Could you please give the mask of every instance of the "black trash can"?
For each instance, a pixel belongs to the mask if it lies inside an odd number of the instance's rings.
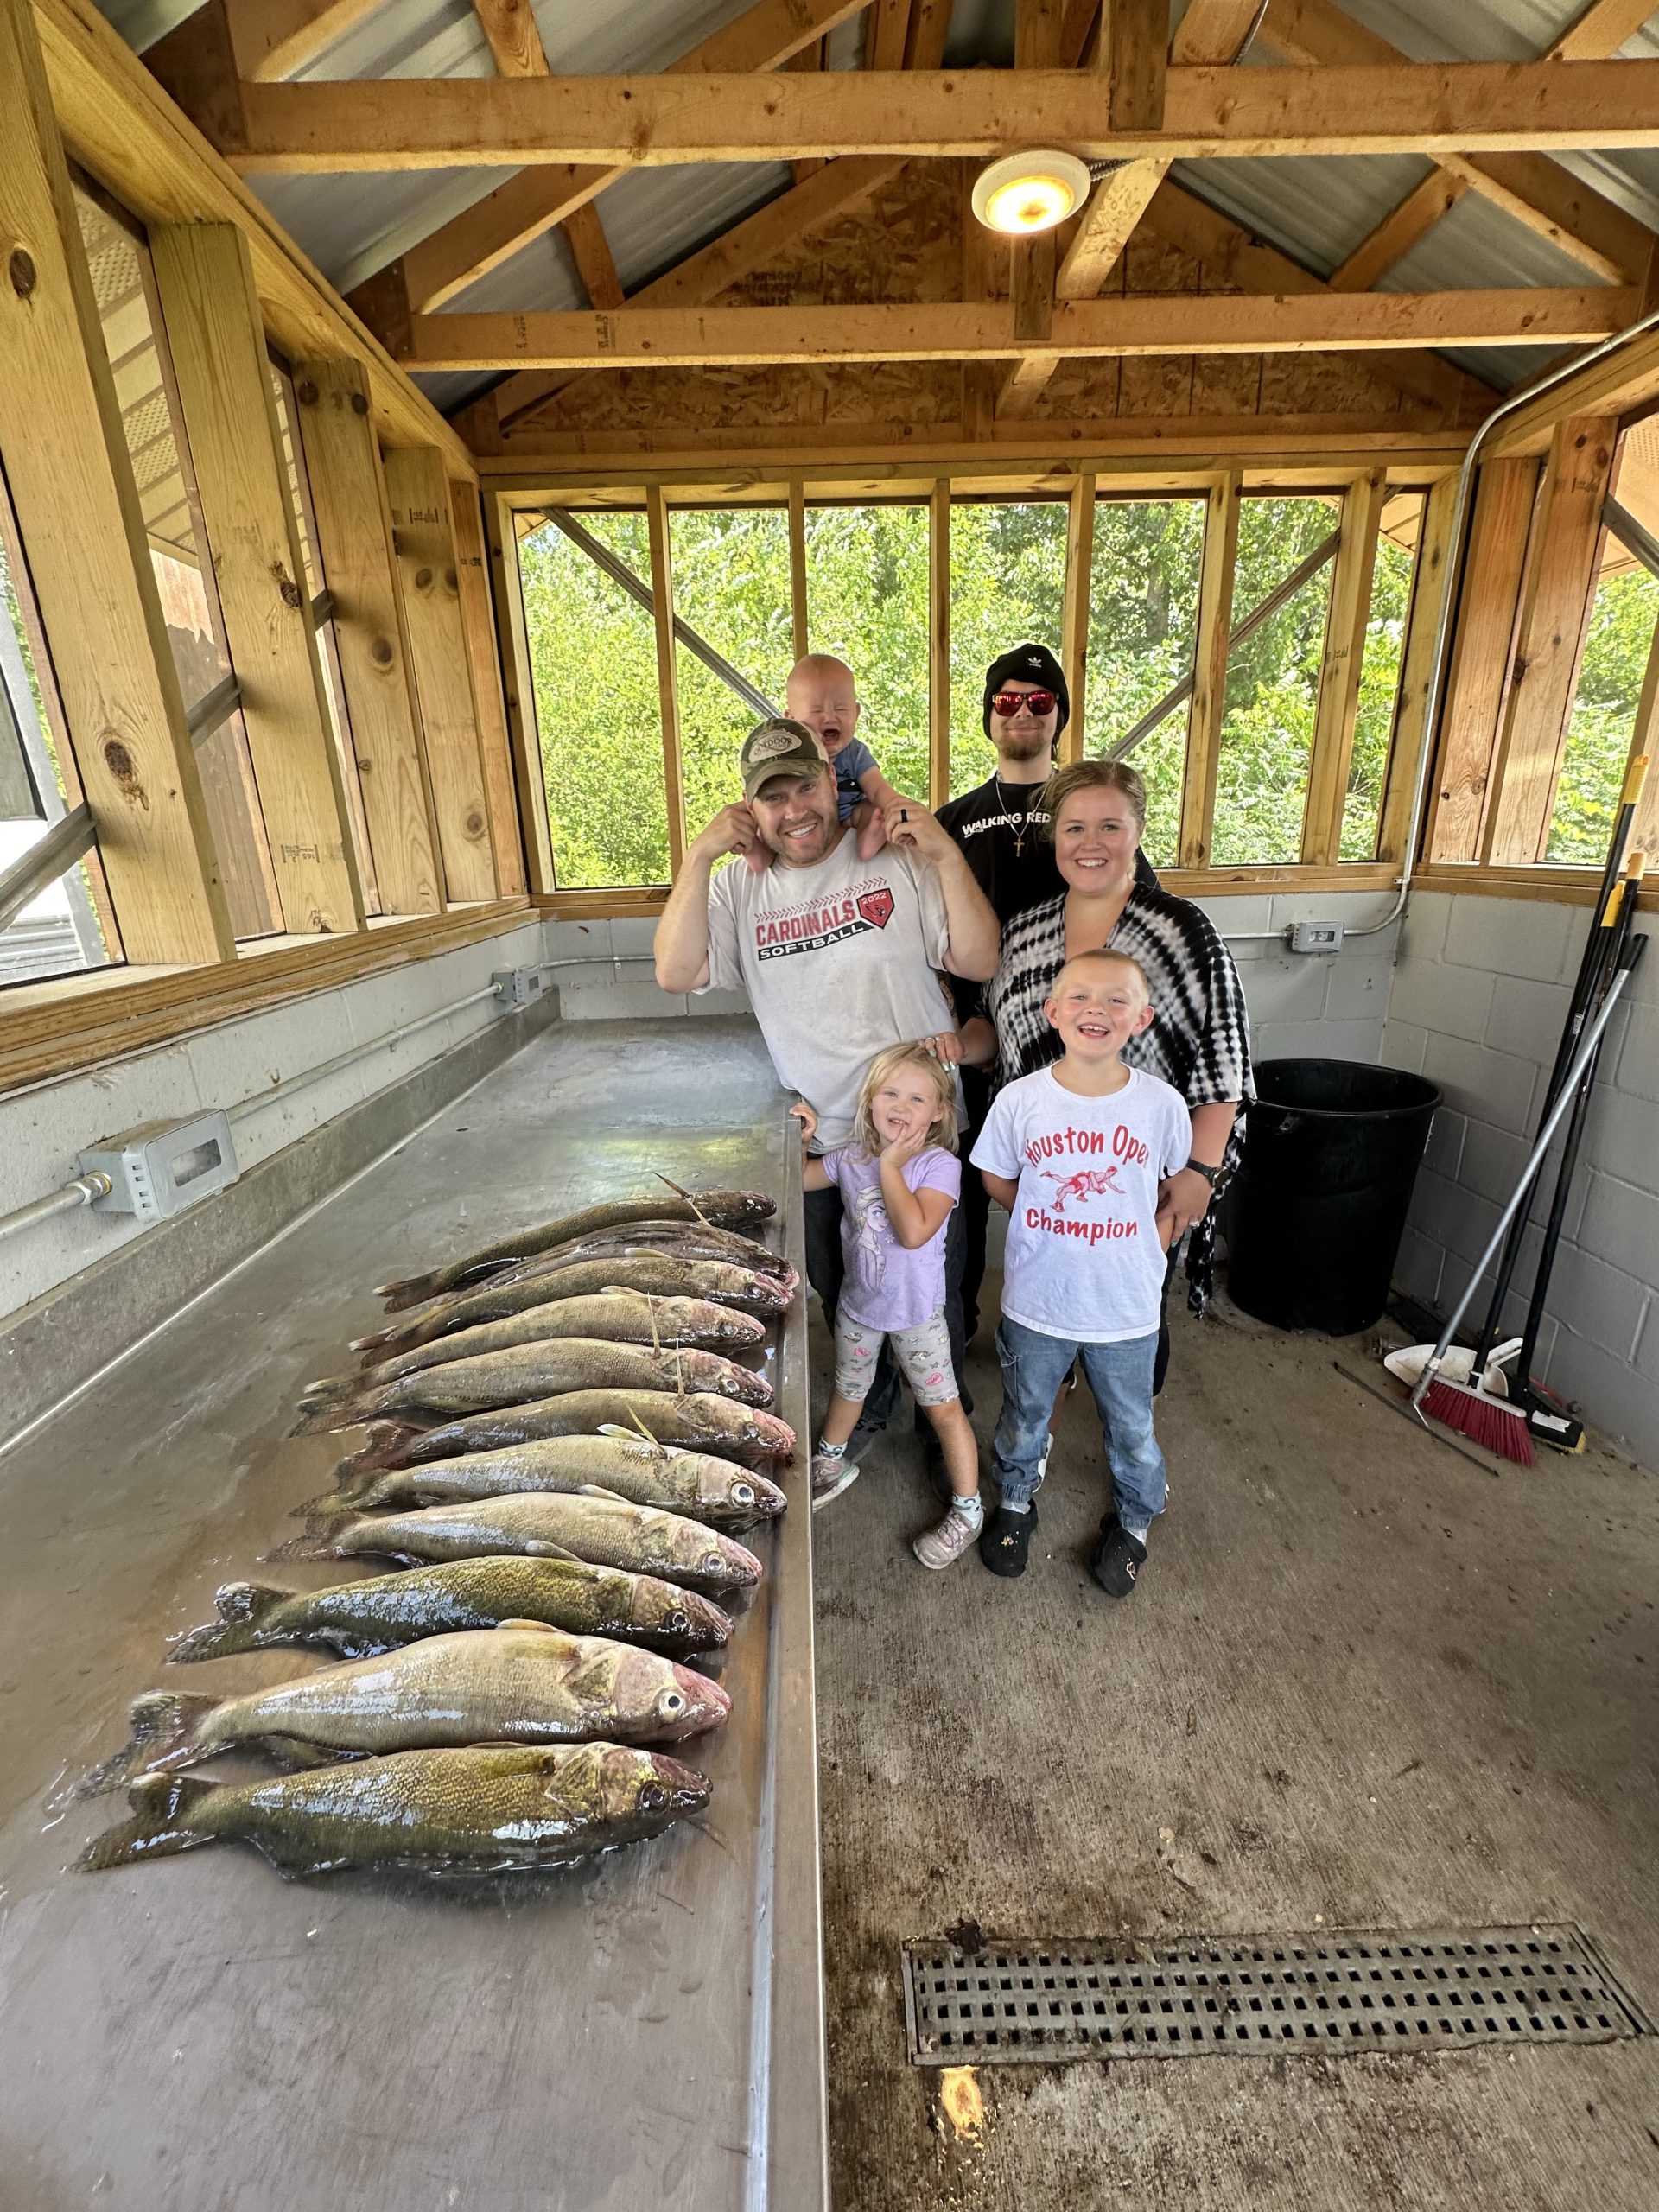
[[[1243,1161],[1229,1214],[1230,1292],[1243,1311],[1281,1327],[1347,1334],[1371,1325],[1382,1314],[1415,1177],[1441,1093],[1422,1077],[1381,1067],[1336,1060],[1292,1058],[1262,1062],[1254,1070],[1258,1097],[1248,1106]]]

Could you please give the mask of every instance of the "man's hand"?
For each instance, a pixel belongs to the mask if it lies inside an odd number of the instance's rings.
[[[925,858],[937,864],[944,853],[957,851],[954,842],[922,802],[897,795],[885,808],[883,815],[889,844],[912,846]]]
[[[687,856],[710,864],[728,854],[740,853],[760,842],[756,818],[747,803],[736,803],[721,810],[691,842]]]
[[[1155,1225],[1166,1252],[1171,1249],[1192,1224],[1203,1218],[1214,1196],[1211,1185],[1202,1174],[1185,1167],[1160,1185]]]

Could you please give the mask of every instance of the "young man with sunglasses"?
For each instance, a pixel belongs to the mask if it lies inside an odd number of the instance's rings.
[[[1042,796],[1056,764],[1059,738],[1070,717],[1069,691],[1063,668],[1047,647],[1027,642],[1002,654],[986,670],[982,724],[996,753],[996,770],[982,785],[938,808],[937,819],[963,851],[973,875],[994,908],[999,923],[1064,892],[1051,841],[1042,834],[1047,821]],[[962,1209],[967,1246],[963,1291],[965,1332],[971,1337],[978,1325],[977,1296],[983,1273],[989,1200],[978,1178],[964,1177]],[[964,1065],[961,1071],[966,1115],[963,1140],[965,1153],[984,1122],[995,1072]],[[952,978],[950,983],[960,1025],[978,1010],[979,988]],[[1136,880],[1155,888],[1158,879],[1142,855],[1136,853]]]

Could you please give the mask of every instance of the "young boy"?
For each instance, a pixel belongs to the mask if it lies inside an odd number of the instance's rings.
[[[1096,1580],[1114,1598],[1130,1595],[1147,1558],[1149,1526],[1166,1503],[1166,1467],[1154,1433],[1152,1385],[1166,1257],[1155,1221],[1160,1182],[1184,1166],[1191,1149],[1191,1114],[1177,1090],[1156,1077],[1122,1064],[1121,1049],[1153,1021],[1146,975],[1133,958],[1103,950],[1073,956],[1058,974],[1044,1011],[1065,1048],[1058,1062],[1006,1085],[993,1102],[971,1156],[991,1196],[1010,1211],[998,1345],[1005,1396],[992,1450],[1001,1503],[979,1539],[983,1564],[1002,1577],[1021,1574],[1037,1515],[1033,1496],[1046,1470],[1055,1396],[1078,1356],[1100,1414],[1116,1500],[1090,1561]]]
[[[901,797],[882,773],[872,752],[854,734],[861,710],[852,670],[842,661],[827,654],[809,654],[794,664],[785,683],[785,716],[811,731],[823,747],[836,777],[838,819],[855,827],[858,858],[869,860],[886,842],[885,808]],[[771,855],[759,843],[745,849],[744,857],[751,869],[760,874],[770,865]]]

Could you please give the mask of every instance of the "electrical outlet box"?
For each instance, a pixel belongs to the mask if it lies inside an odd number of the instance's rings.
[[[507,1007],[524,1007],[540,998],[547,987],[544,971],[537,966],[493,972],[492,979],[497,996]]]
[[[178,1123],[159,1121],[140,1125],[78,1154],[79,1173],[99,1172],[111,1179],[110,1194],[93,1202],[95,1211],[130,1214],[146,1223],[170,1217],[238,1180],[238,1173],[230,1123],[224,1111],[214,1109]]]
[[[1291,924],[1287,931],[1287,940],[1291,951],[1306,954],[1333,953],[1340,950],[1344,935],[1344,926],[1337,921],[1305,920]]]

